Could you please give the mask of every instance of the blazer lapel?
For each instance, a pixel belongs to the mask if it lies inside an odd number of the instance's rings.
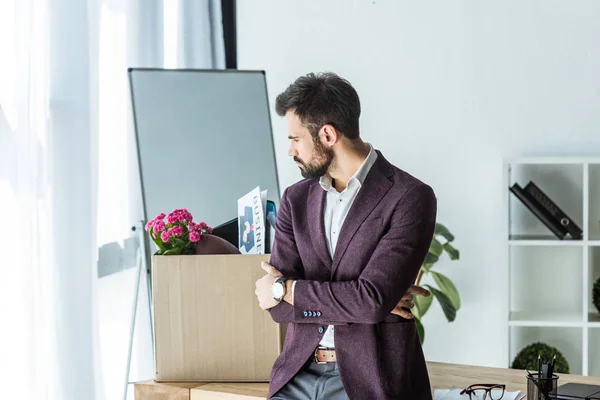
[[[334,254],[332,268],[331,277],[334,274],[349,244],[360,226],[384,197],[393,184],[388,177],[394,174],[390,164],[384,159],[379,151],[377,160],[369,172],[351,207],[345,220],[342,226]]]
[[[324,209],[326,198],[326,193],[317,182],[310,187],[308,199],[308,219],[311,241],[315,250],[325,265],[329,268],[331,267],[332,259],[327,246],[327,241],[324,228]]]

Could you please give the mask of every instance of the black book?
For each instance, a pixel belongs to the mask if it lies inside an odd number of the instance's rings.
[[[580,400],[595,399],[597,395],[600,390],[600,386],[595,385],[572,383],[568,383],[558,387],[557,392],[556,398],[562,400]]]
[[[535,183],[531,181],[525,186],[524,190],[528,192],[537,202],[549,212],[554,219],[556,221],[564,227],[573,239],[581,239],[582,235],[582,229],[577,226],[572,219],[565,214]]]
[[[567,234],[566,229],[556,221],[552,217],[548,211],[544,208],[527,192],[516,183],[508,189],[550,230],[560,239],[564,239]]]

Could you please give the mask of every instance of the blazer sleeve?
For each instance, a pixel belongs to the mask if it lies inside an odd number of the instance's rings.
[[[430,246],[435,229],[437,202],[433,191],[427,184],[417,184],[408,190],[399,201],[394,211],[389,229],[380,241],[363,271],[356,281],[321,282],[308,280],[297,280],[294,292],[294,307],[290,306],[295,315],[294,322],[301,323],[316,323],[337,325],[347,323],[373,324],[380,322],[390,314],[398,302],[414,281]],[[304,310],[316,310],[318,316],[304,317]]]
[[[270,263],[286,277],[296,280],[303,279],[304,275],[302,263],[295,240],[293,231],[291,209],[288,198],[288,194],[289,188],[286,188],[283,193],[277,214],[273,246],[270,258]],[[282,301],[276,306],[269,309],[272,319],[278,323],[288,323],[295,322],[294,311],[293,306],[286,302]]]

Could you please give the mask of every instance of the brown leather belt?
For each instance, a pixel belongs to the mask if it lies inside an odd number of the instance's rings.
[[[334,363],[336,363],[336,354],[334,349],[330,349],[323,347],[317,347],[315,350],[314,355],[314,359],[317,364]]]

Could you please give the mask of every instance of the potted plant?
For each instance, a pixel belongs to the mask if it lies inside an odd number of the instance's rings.
[[[525,370],[536,371],[538,367],[538,358],[540,357],[545,360],[551,360],[556,355],[555,367],[554,372],[568,374],[570,371],[569,363],[561,352],[556,348],[541,342],[537,342],[527,346],[520,350],[513,361],[511,368],[514,369],[521,369]]]
[[[185,209],[176,209],[167,215],[162,212],[144,226],[146,230],[157,247],[156,255],[168,255],[195,254],[196,250],[196,245],[200,240],[202,235],[211,233],[213,229],[204,222],[197,223],[193,222],[193,217],[189,211]]]
[[[454,235],[442,224],[436,222],[435,232],[427,255],[416,279],[415,285],[425,287],[431,292],[431,296],[416,296],[414,300],[415,304],[413,311],[418,330],[421,343],[424,342],[425,334],[424,327],[421,321],[423,317],[429,309],[432,303],[434,298],[438,301],[448,321],[451,322],[455,320],[456,314],[460,307],[460,296],[453,282],[446,276],[432,269],[445,252],[451,260],[459,260],[459,251],[450,244],[454,239]],[[427,275],[431,276],[436,284],[430,284],[420,285],[422,278]]]

